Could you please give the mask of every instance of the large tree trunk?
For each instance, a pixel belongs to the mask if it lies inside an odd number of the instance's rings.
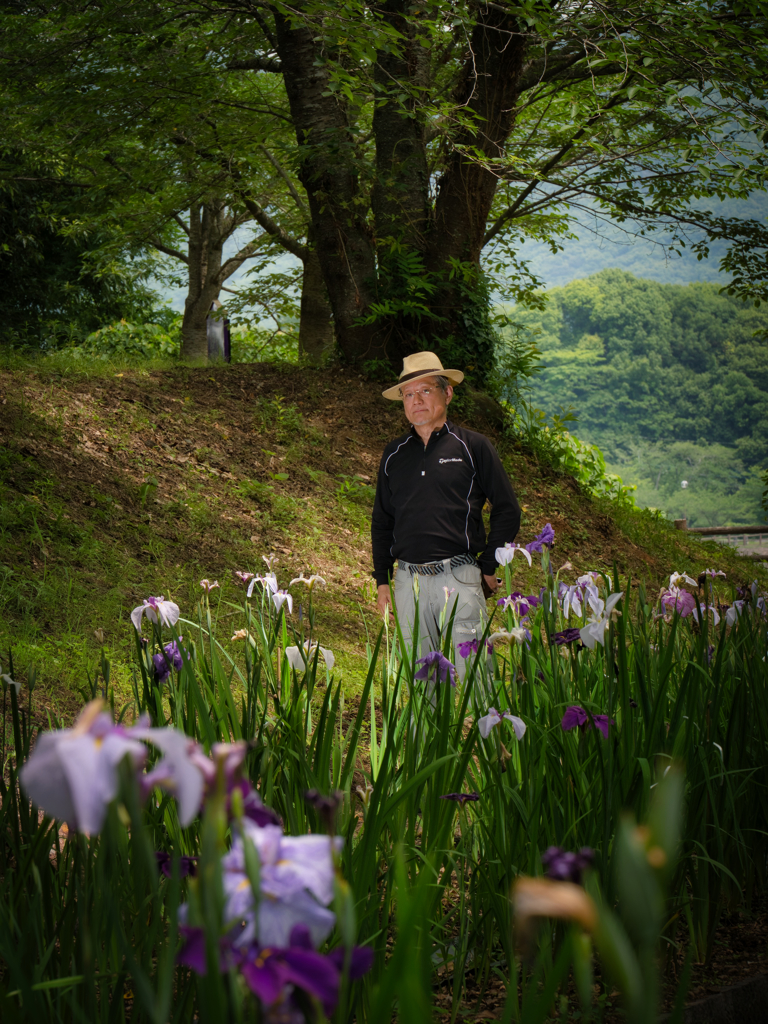
[[[473,124],[462,128],[453,140],[451,152],[439,184],[427,261],[428,270],[443,274],[452,260],[480,267],[480,257],[489,214],[498,183],[498,172],[505,160],[505,144],[513,127],[526,47],[526,33],[514,17],[499,4],[482,2],[477,8],[476,22],[470,42],[470,51],[455,99],[466,115],[473,115]],[[453,333],[459,329],[458,314],[463,304],[461,278],[457,275],[454,284],[447,282],[436,305],[443,322],[432,330],[443,335],[448,325]]]
[[[306,356],[311,365],[320,366],[325,358],[330,355],[334,347],[334,328],[331,307],[329,303],[320,260],[314,245],[313,228],[309,226],[307,252],[304,261],[300,313],[299,338],[299,352]]]
[[[223,221],[226,215],[223,204],[214,203],[194,205],[190,210],[188,252],[188,290],[182,324],[181,359],[193,362],[206,362],[208,358],[207,317],[213,302],[218,298],[220,291],[219,273],[221,269],[223,245],[226,235],[223,229]]]
[[[301,155],[300,176],[308,196],[317,252],[334,315],[337,339],[342,353],[352,361],[387,357],[396,365],[404,354],[426,346],[454,351],[463,331],[462,310],[474,301],[472,268],[479,272],[480,253],[508,137],[513,126],[527,35],[500,3],[478,3],[465,68],[455,98],[464,125],[449,138],[434,214],[430,210],[427,150],[421,110],[429,82],[428,49],[419,45],[420,12],[404,0],[382,0],[371,11],[398,31],[399,45],[378,52],[374,76],[378,95],[372,124],[376,143],[376,172],[372,195],[376,236],[374,241],[362,213],[367,205],[357,174],[358,156],[343,100],[333,91],[312,17],[301,24],[276,12],[277,46]],[[359,324],[375,303],[389,302],[392,312],[367,325]],[[415,297],[411,285],[420,277],[424,285]],[[456,274],[457,261],[471,271]],[[428,303],[427,315],[418,308]]]
[[[301,155],[299,175],[307,194],[315,235],[315,243],[333,312],[337,341],[342,353],[351,361],[380,358],[385,354],[382,340],[374,328],[358,323],[375,297],[376,262],[374,248],[363,212],[366,207],[355,166],[356,156],[343,102],[334,95],[311,24],[299,25],[276,10],[275,15],[277,43],[286,89]]]

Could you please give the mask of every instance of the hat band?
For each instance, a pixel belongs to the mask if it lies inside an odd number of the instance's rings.
[[[441,375],[445,372],[442,367],[438,368],[419,370],[402,375],[399,379],[399,385],[415,378],[430,374]]]

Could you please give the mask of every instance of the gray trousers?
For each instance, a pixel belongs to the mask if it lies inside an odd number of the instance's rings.
[[[436,575],[410,575],[409,563],[399,560],[393,586],[395,603],[400,626],[406,646],[405,657],[409,656],[414,629],[416,602],[414,580],[418,580],[420,658],[442,647],[440,624],[441,615],[445,608],[444,627],[449,623],[456,602],[452,639],[455,649],[460,643],[482,638],[486,620],[486,603],[482,590],[482,574],[478,565],[467,564],[451,569],[449,558],[443,561],[444,571]],[[457,655],[454,662],[462,679],[473,657],[465,660]],[[449,594],[447,601],[445,588],[455,591]]]

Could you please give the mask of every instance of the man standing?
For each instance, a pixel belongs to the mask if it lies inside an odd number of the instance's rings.
[[[405,416],[412,425],[409,432],[387,445],[381,460],[371,528],[374,570],[380,612],[385,615],[390,602],[390,581],[396,559],[398,564],[394,582],[395,604],[406,644],[410,642],[414,625],[416,600],[414,582],[418,577],[419,629],[423,655],[440,647],[439,618],[448,601],[448,615],[457,601],[453,632],[454,644],[480,639],[483,632],[486,608],[482,580],[490,592],[497,590],[495,549],[516,538],[521,516],[515,493],[493,445],[480,433],[460,428],[447,419],[447,408],[453,396],[453,384],[460,384],[465,376],[461,371],[443,368],[435,353],[424,351],[405,358],[398,385],[383,391],[384,398],[403,401]],[[486,499],[491,503],[490,532],[487,541],[481,512]]]

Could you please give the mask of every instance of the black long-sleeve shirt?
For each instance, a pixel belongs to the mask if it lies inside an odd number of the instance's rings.
[[[448,420],[440,430],[432,434],[426,447],[414,429],[389,444],[383,453],[378,476],[371,531],[375,580],[379,585],[388,581],[397,558],[414,563],[432,562],[468,552],[478,555],[482,573],[492,575],[496,568],[495,549],[516,537],[520,525],[521,511],[512,486],[493,445],[483,434],[460,428]],[[486,499],[491,503],[490,532],[487,541],[481,512]]]

